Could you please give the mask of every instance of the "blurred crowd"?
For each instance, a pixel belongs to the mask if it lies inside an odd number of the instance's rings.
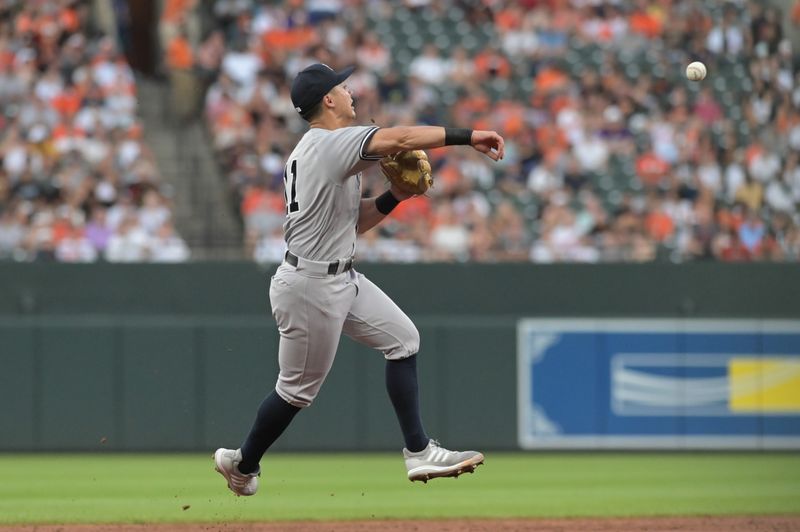
[[[783,21],[797,31],[800,5],[787,14],[763,2],[692,0],[486,0],[479,2],[456,0],[316,0],[279,2],[174,0],[162,23],[170,70],[194,81],[194,99],[204,112],[218,160],[239,206],[248,252],[261,262],[282,259],[283,161],[306,127],[292,107],[288,89],[294,74],[309,64],[320,61],[337,68],[356,63],[358,70],[347,82],[356,99],[359,122],[381,125],[432,124],[495,129],[506,137],[507,155],[499,165],[465,148],[431,150],[436,185],[428,195],[404,202],[383,225],[360,238],[358,258],[377,261],[577,261],[798,260],[800,249],[798,206],[800,199],[800,73]],[[693,60],[705,61],[710,75],[703,82],[688,82],[684,67]],[[370,170],[363,181],[365,194],[377,194],[387,186],[380,173]],[[199,30],[187,23],[199,11],[210,24]]]
[[[158,32],[173,96],[171,111],[189,121],[200,114],[243,224],[246,253],[259,261],[278,262],[283,255],[283,161],[307,127],[294,110],[288,91],[295,74],[310,63],[359,66],[347,83],[356,100],[359,123],[383,126],[425,124],[495,129],[506,137],[506,158],[498,164],[464,147],[430,150],[436,184],[428,195],[403,202],[380,227],[359,237],[358,259],[372,261],[529,261],[538,262],[799,260],[800,256],[800,54],[800,0],[781,12],[769,2],[697,0],[285,0],[163,0]],[[183,261],[190,251],[174,230],[170,190],[162,181],[152,153],[143,142],[133,73],[115,41],[92,29],[87,0],[1,0],[0,19],[0,260],[123,261]],[[376,167],[364,173],[364,195],[377,195],[388,186]],[[688,82],[683,74],[686,64],[703,60],[710,72],[704,81]]]
[[[89,2],[80,0],[3,0],[0,4],[0,214],[0,260],[86,262],[105,260],[110,262],[183,261],[189,258],[189,249],[173,228],[169,189],[162,183],[153,157],[142,139],[142,124],[137,118],[136,88],[133,72],[114,40],[93,31],[89,20]]]

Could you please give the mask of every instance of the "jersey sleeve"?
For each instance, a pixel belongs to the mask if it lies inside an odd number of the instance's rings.
[[[382,155],[367,155],[366,149],[370,139],[379,128],[375,126],[354,126],[334,130],[323,138],[317,147],[327,167],[335,170],[341,181],[364,170],[371,164],[381,159]]]

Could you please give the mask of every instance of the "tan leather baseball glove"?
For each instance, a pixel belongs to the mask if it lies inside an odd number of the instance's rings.
[[[383,173],[392,184],[405,192],[417,195],[424,194],[433,184],[433,179],[431,173],[431,167],[426,153],[422,150],[413,150],[400,152],[387,156],[380,160],[380,166]]]

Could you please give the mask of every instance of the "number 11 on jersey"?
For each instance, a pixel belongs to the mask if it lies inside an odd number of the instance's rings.
[[[299,206],[296,200],[296,191],[297,169],[297,159],[291,161],[291,165],[287,164],[284,169],[284,177],[285,189],[284,194],[288,212],[289,213],[295,212],[299,210]],[[291,178],[287,175],[287,170],[290,167]],[[290,191],[292,195],[288,195]]]

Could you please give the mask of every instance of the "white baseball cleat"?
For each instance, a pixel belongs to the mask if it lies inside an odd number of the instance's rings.
[[[436,440],[431,439],[427,447],[420,452],[411,452],[406,449],[403,450],[409,480],[414,481],[420,480],[425,483],[432,478],[449,477],[457,477],[463,473],[471,473],[484,462],[484,454],[474,451],[451,451],[440,446]]]
[[[215,470],[224,476],[227,482],[229,489],[234,492],[237,496],[250,496],[255,494],[258,488],[258,477],[260,474],[260,470],[249,474],[243,474],[238,470],[238,466],[242,459],[242,455],[240,449],[232,450],[233,449],[218,448],[214,454]]]

